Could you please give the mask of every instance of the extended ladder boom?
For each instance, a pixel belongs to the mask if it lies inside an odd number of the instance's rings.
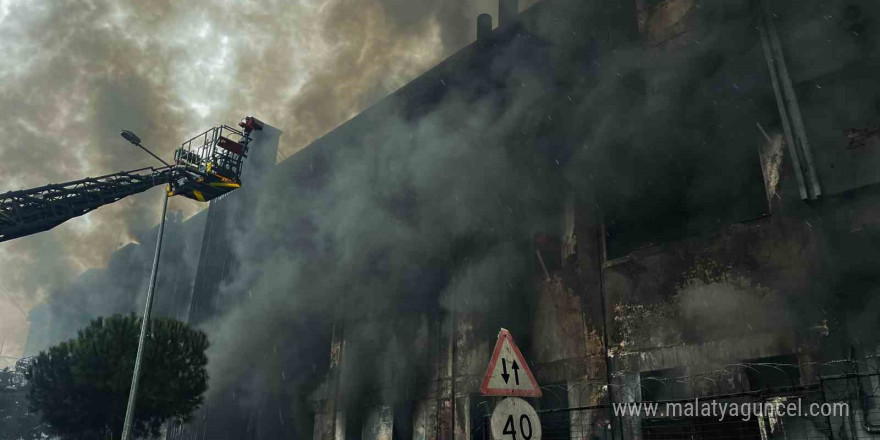
[[[170,166],[157,168],[150,167],[58,184],[53,184],[31,189],[8,192],[0,195],[0,242],[48,230],[70,219],[87,213],[101,206],[115,202],[127,196],[143,192],[155,186],[170,183],[185,172],[182,166]]]
[[[240,130],[224,125],[212,128],[186,141],[175,152],[175,164],[157,168],[149,167],[31,189],[8,192],[0,195],[0,242],[48,230],[70,219],[87,213],[101,206],[115,202],[127,196],[143,192],[157,185],[167,184],[167,197],[178,195],[202,202],[210,201],[240,187],[243,159],[247,156],[252,132],[263,130],[263,123],[254,117],[248,116],[239,121]],[[125,139],[143,149],[167,165],[165,161],[140,145],[140,139],[132,132],[124,130],[121,134]]]

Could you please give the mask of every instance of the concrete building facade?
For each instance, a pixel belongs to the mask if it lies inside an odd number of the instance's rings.
[[[515,251],[532,256],[532,271],[515,286],[476,297],[446,288],[432,310],[379,310],[374,315],[336,318],[326,381],[315,397],[314,439],[487,438],[485,419],[498,399],[481,397],[478,390],[499,327],[510,328],[523,346],[546,395],[533,403],[546,414],[545,437],[552,438],[871,438],[876,435],[877,341],[870,330],[880,311],[870,293],[877,289],[877,141],[877,86],[866,84],[876,62],[876,35],[868,35],[877,7],[865,2],[728,2],[712,5],[702,2],[669,0],[606,4],[545,1],[519,15],[515,30],[496,29],[494,50],[508,51],[519,38],[535,42],[526,49],[535,62],[528,76],[543,81],[544,93],[522,117],[523,148],[514,138],[505,140],[534,154],[520,157],[537,168],[533,176],[544,198],[556,208],[557,229],[545,229]],[[774,419],[775,435],[766,419],[713,424],[706,419],[615,418],[609,404],[719,396],[728,400],[795,398],[816,399],[817,388],[826,402],[836,399],[852,403],[851,417]],[[370,328],[375,321],[423,320],[402,344],[422,369],[403,392],[384,387],[356,364],[389,340],[400,343],[394,324],[378,337]],[[606,149],[578,170],[582,175],[554,176],[553,163],[566,162],[569,174],[578,167],[576,149]],[[458,56],[485,59],[479,41]],[[434,70],[416,81],[430,84],[443,73]],[[480,75],[469,75],[462,82],[480,83]],[[402,375],[390,361],[386,374]],[[309,150],[292,160],[309,161]],[[512,56],[521,68],[528,59]],[[453,57],[438,69],[460,62]]]
[[[260,304],[261,291],[278,295],[244,325],[232,326],[253,349],[238,354],[225,383],[214,382],[205,406],[188,425],[171,426],[168,439],[487,439],[485,420],[499,399],[479,396],[479,387],[500,327],[511,330],[545,394],[531,403],[540,411],[545,438],[875,438],[880,422],[876,407],[880,263],[880,87],[877,83],[879,4],[870,0],[791,1],[607,0],[545,0],[521,12],[514,1],[500,1],[501,25],[493,30],[487,17],[479,19],[479,39],[398,91],[272,168],[280,134],[272,131],[264,163],[249,157],[245,188],[212,203],[207,213],[187,317],[190,323],[208,328],[243,304]],[[735,402],[804,398],[811,402],[848,402],[852,413],[844,417],[758,418],[717,423],[705,418],[618,417],[612,404],[711,398]],[[251,325],[272,331],[251,334]]]

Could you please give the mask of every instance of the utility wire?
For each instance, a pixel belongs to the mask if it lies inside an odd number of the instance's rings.
[[[0,292],[4,293],[4,294],[7,298],[22,314],[27,320],[28,316],[28,315],[18,303],[13,299],[12,295],[8,293],[5,288],[1,287],[0,288]]]

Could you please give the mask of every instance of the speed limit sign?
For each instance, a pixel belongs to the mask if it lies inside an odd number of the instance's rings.
[[[523,399],[515,397],[508,397],[503,400],[495,407],[491,419],[491,432],[495,440],[540,440],[542,433],[540,422],[537,414],[533,407]]]

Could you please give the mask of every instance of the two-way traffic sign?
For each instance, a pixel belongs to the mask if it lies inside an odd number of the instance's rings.
[[[529,367],[509,332],[502,328],[500,332],[486,373],[480,388],[481,392],[484,396],[503,396],[540,397],[542,393]]]

